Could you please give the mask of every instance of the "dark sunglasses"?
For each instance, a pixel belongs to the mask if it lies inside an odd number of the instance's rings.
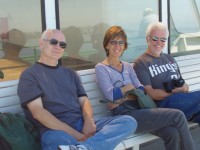
[[[158,41],[160,39],[161,42],[166,42],[167,38],[163,37],[160,37],[160,38],[156,36],[152,36],[151,39],[154,41]]]
[[[52,40],[43,39],[46,41],[50,41],[48,42],[52,45],[57,45],[59,42],[59,46],[64,49],[68,46],[67,45],[65,42],[56,40],[57,39],[50,39]]]
[[[109,42],[111,45],[115,45],[119,44],[121,46],[125,45],[125,41],[120,41],[112,40]]]

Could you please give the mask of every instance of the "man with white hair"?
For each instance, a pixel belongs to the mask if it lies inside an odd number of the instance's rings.
[[[165,46],[169,33],[167,27],[164,23],[158,22],[154,22],[149,25],[146,31],[146,39],[148,46],[146,51],[140,57],[135,60],[134,65],[134,69],[140,81],[144,86],[146,91],[155,101],[159,107],[166,108],[173,108],[181,110],[185,115],[188,120],[199,123],[200,124],[200,91],[192,92],[188,92],[189,88],[182,77],[179,67],[175,59],[170,54],[166,54],[162,52]]]

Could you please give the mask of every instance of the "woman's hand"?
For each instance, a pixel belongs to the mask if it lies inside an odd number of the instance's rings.
[[[121,90],[123,94],[123,97],[125,95],[127,91],[129,91],[136,88],[133,86],[135,85],[129,84],[124,86],[121,88]]]

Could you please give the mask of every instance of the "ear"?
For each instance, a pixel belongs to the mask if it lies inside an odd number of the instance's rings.
[[[146,36],[146,41],[149,46],[150,42],[149,44],[150,41],[150,37],[148,36]]]
[[[41,50],[44,46],[44,42],[41,38],[39,41],[39,44]]]
[[[146,36],[146,42],[148,43],[149,40],[149,36]]]

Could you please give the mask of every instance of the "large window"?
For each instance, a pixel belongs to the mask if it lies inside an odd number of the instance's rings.
[[[62,60],[62,64],[73,68],[77,70],[91,68],[93,68],[95,64],[102,61],[106,57],[105,52],[103,48],[103,39],[105,31],[111,26],[116,25],[122,26],[126,32],[128,37],[128,48],[120,59],[131,62],[142,53],[146,50],[145,32],[146,28],[149,23],[153,21],[158,20],[158,0],[140,0],[136,1],[132,0],[66,0],[59,0],[60,27],[64,31],[66,38],[68,46],[66,49],[65,54]]]
[[[170,52],[176,55],[192,53],[196,53],[199,52],[200,48],[200,0],[171,0],[170,3],[170,15],[171,13],[170,20],[170,26],[171,28],[170,33],[171,44],[170,48]],[[181,10],[180,8],[180,3],[182,8]]]
[[[0,11],[0,69],[4,74],[4,79],[1,81],[18,79],[22,71],[33,63],[37,60],[38,40],[40,36],[42,31],[41,26],[41,13],[40,0],[16,0],[18,1],[10,0],[1,0]]]

